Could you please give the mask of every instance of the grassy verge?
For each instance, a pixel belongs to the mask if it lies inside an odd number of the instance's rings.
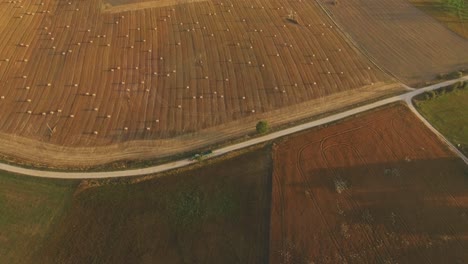
[[[468,155],[468,83],[457,83],[451,86],[442,88],[436,91],[426,93],[421,95],[414,100],[418,110],[433,126],[445,136],[466,155]]]
[[[3,172],[0,173],[0,263],[26,263],[33,262],[31,257],[47,239],[51,232],[52,227],[61,218],[68,207],[74,190],[77,184],[76,181],[63,181],[40,179],[14,175]]]
[[[192,169],[169,172],[162,177],[153,177],[84,181],[75,196],[68,214],[57,226],[47,245],[35,256],[38,263],[266,263],[268,254],[268,240],[271,181],[271,150],[267,147],[227,159],[214,160]]]

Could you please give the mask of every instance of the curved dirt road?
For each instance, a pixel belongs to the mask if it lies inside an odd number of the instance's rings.
[[[222,124],[197,131],[187,132],[181,135],[168,138],[159,138],[144,140],[133,140],[102,146],[98,145],[77,147],[58,145],[46,140],[40,140],[33,138],[29,138],[14,134],[0,133],[0,152],[3,156],[13,158],[31,164],[35,167],[48,168],[92,167],[119,161],[134,160],[154,160],[177,155],[222,144],[226,145],[234,139],[246,140],[244,136],[255,132],[255,126],[258,120],[266,120],[274,127],[286,126],[292,122],[331,112],[336,112],[340,109],[349,109],[357,105],[361,105],[377,98],[399,94],[407,91],[399,83],[380,84],[376,84],[363,87],[354,90],[328,96],[287,107],[283,107],[270,111],[249,116]]]
[[[468,158],[466,157],[419,114],[412,104],[411,99],[415,96],[425,92],[437,89],[454,83],[460,81],[468,80],[468,76],[459,79],[447,81],[408,92],[404,94],[382,100],[333,115],[317,120],[282,130],[263,136],[252,139],[229,146],[214,150],[210,158],[220,156],[232,151],[237,150],[268,141],[332,122],[348,117],[392,103],[400,101],[405,102],[414,114],[432,131],[458,156],[468,165]],[[37,177],[69,179],[85,179],[108,178],[131,176],[139,176],[146,175],[183,167],[197,162],[184,159],[182,160],[145,168],[119,171],[101,172],[58,172],[29,169],[14,166],[5,164],[0,164],[0,170]]]

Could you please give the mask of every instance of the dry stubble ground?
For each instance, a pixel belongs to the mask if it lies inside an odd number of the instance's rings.
[[[403,82],[413,86],[424,84],[427,81],[433,81],[439,74],[468,68],[468,41],[456,34],[436,20],[414,6],[407,0],[376,0],[372,1],[358,0],[339,1],[339,5],[332,5],[329,0],[320,0],[332,16],[350,37],[369,55],[381,66],[390,72]]]
[[[197,131],[218,127],[236,127],[236,133],[252,131],[252,119],[264,117],[276,122],[274,111],[308,103],[314,104],[330,101],[337,105],[342,101],[360,101],[394,92],[394,86],[381,86],[393,82],[349,44],[315,2],[281,1],[259,1],[254,3],[209,1],[154,8],[138,9],[117,13],[103,12],[99,0],[87,0],[68,3],[54,0],[47,0],[40,4],[29,2],[0,2],[0,112],[0,134],[3,141],[18,143],[14,149],[21,148],[21,144],[27,144],[36,158],[51,147],[57,153],[63,148],[74,147],[78,155],[90,157],[97,151],[94,146],[113,146],[104,150],[118,149],[122,153],[133,146],[130,142],[141,140],[153,143],[153,152],[166,150],[154,150],[159,141],[178,136],[192,135],[193,145],[210,139],[206,134],[196,135]],[[290,12],[297,13],[298,25],[286,20]],[[227,129],[220,133],[228,137],[231,132]],[[367,87],[363,97],[360,87]],[[303,108],[302,114],[310,112],[309,108]],[[251,118],[243,125],[239,126],[245,118]]]
[[[466,165],[447,149],[405,106],[397,105],[374,112],[362,114],[359,118],[354,118],[318,131],[303,133],[280,143],[274,148],[274,164],[273,177],[270,256],[271,263],[379,263],[465,263],[468,259],[467,249],[468,215],[468,181]]]
[[[459,11],[455,8],[446,4],[450,1],[432,0],[410,0],[412,4],[436,19],[441,23],[464,38],[468,38],[468,7],[466,6]]]

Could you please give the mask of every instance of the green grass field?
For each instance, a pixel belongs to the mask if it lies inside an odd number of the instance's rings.
[[[30,178],[30,177],[12,175],[4,172],[0,172],[0,263],[34,263],[32,256],[42,246],[53,231],[53,227],[61,218],[69,205],[76,185],[76,181],[62,181]]]
[[[434,98],[417,102],[417,108],[421,113],[430,123],[453,143],[456,145],[460,144],[466,156],[468,152],[468,89],[464,89],[456,89],[455,91],[446,93],[439,95]]]
[[[265,263],[268,255],[269,216],[271,184],[271,156],[269,147],[220,161],[206,161],[209,165],[156,178],[140,180],[136,178],[105,181],[92,181],[92,187],[81,189],[75,195],[70,209],[67,214],[54,229],[53,233],[45,245],[35,256],[37,263],[203,263]]]

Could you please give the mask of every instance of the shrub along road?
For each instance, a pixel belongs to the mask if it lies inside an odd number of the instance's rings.
[[[450,85],[456,82],[468,80],[468,76],[454,80],[450,80],[415,90],[413,89],[406,93],[362,106],[310,122],[278,131],[262,136],[221,148],[213,151],[209,158],[218,157],[230,152],[238,150],[275,139],[315,127],[333,122],[367,111],[389,104],[402,101],[406,103],[411,111],[432,131],[456,154],[468,165],[468,159],[427,121],[419,113],[415,108],[411,101],[414,96]],[[179,168],[198,162],[195,160],[184,159],[173,162],[145,168],[118,171],[100,172],[60,172],[37,170],[24,168],[5,164],[0,164],[0,170],[37,177],[69,179],[85,179],[108,178],[131,176],[139,176],[167,171],[173,169]]]

